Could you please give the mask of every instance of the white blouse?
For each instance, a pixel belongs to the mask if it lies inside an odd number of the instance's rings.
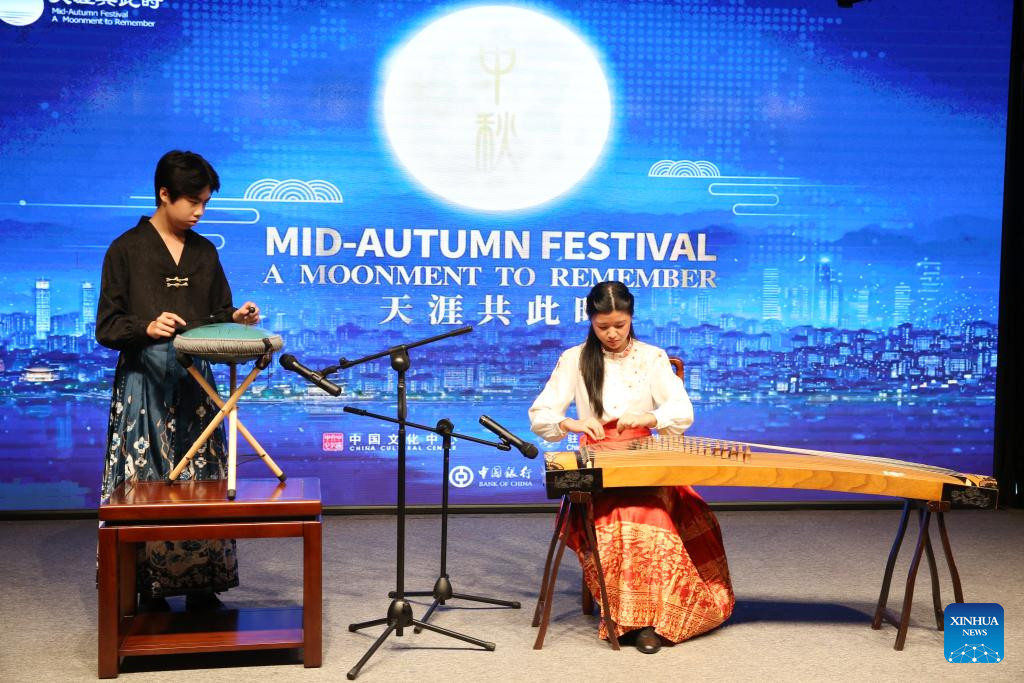
[[[692,406],[681,379],[676,376],[663,349],[635,340],[627,353],[604,353],[605,368],[602,394],[605,413],[598,419],[603,425],[629,412],[652,413],[657,420],[656,429],[660,432],[681,434],[692,424],[694,415]],[[568,417],[566,413],[571,403],[575,402],[578,419],[585,419],[594,415],[579,365],[583,344],[564,351],[546,385],[529,410],[532,431],[548,441],[559,441],[566,435],[558,425]]]

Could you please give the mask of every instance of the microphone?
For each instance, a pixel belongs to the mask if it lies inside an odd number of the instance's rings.
[[[291,354],[284,354],[279,359],[280,365],[286,369],[296,373],[332,396],[338,396],[341,392],[341,388],[326,378],[320,373],[309,368],[303,365]]]
[[[484,414],[479,419],[480,424],[506,442],[513,446],[520,451],[522,455],[528,458],[534,458],[538,455],[539,451],[536,445],[524,441],[510,432],[505,428]]]

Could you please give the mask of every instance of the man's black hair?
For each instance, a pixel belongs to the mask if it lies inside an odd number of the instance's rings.
[[[161,157],[157,165],[154,177],[154,185],[156,205],[160,206],[160,189],[166,187],[172,203],[182,196],[197,197],[208,185],[212,193],[220,189],[219,177],[212,165],[201,156],[190,151],[172,150]]]

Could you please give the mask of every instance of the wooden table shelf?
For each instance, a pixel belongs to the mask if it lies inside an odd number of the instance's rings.
[[[226,481],[139,482],[118,488],[107,503],[100,507],[98,626],[98,673],[101,678],[117,677],[121,658],[127,656],[302,648],[305,667],[320,667],[322,660],[322,531],[319,481],[314,478],[301,478],[280,482],[276,480],[239,480],[235,500],[227,500]],[[151,541],[227,538],[277,538],[298,537],[303,539],[303,603],[302,607],[230,609],[205,612],[172,612],[135,614],[135,570],[136,544]]]
[[[231,651],[263,649],[303,648],[303,610],[299,608],[276,608],[272,609],[245,609],[200,613],[180,612],[141,614],[129,619],[123,626],[125,636],[120,645],[119,652],[122,656]]]

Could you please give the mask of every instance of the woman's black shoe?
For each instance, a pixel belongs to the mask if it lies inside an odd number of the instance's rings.
[[[655,631],[653,627],[645,627],[637,633],[635,641],[635,646],[637,650],[645,654],[653,654],[658,652],[661,648],[662,643],[660,637]]]

